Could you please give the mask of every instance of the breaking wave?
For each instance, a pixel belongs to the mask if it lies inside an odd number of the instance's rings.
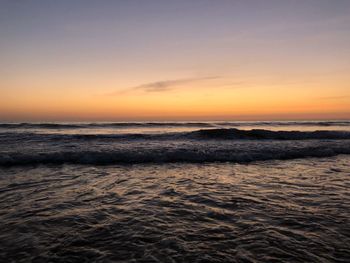
[[[350,154],[350,131],[275,131],[259,129],[243,130],[233,128],[227,129],[202,129],[194,131],[151,134],[144,133],[134,134],[72,134],[21,132],[0,132],[0,166],[50,164],[125,164],[148,163],[174,163],[178,162],[191,163],[218,162],[236,162],[240,163],[269,160],[290,159],[313,157],[329,157],[341,154]]]
[[[261,129],[243,130],[232,128],[222,129],[203,129],[187,132],[173,132],[152,134],[144,133],[134,133],[102,134],[47,134],[26,132],[20,133],[16,133],[6,132],[0,133],[0,139],[9,139],[12,137],[25,140],[32,139],[41,140],[39,139],[62,140],[131,140],[169,140],[186,139],[209,140],[299,140],[322,139],[335,139],[337,140],[350,139],[350,131],[322,131],[324,130],[316,131],[273,131]]]
[[[206,130],[201,130],[188,133],[189,137],[209,139],[259,139],[282,140],[296,140],[319,139],[350,139],[350,132],[336,131],[315,131],[311,132],[299,131],[273,131],[261,129],[246,130],[232,129],[208,129]]]
[[[98,151],[90,150],[73,151],[39,152],[26,153],[14,152],[0,155],[0,166],[26,165],[49,164],[94,164],[98,165],[117,164],[161,163],[178,163],[176,162],[191,163],[224,162],[246,163],[248,162],[272,160],[283,160],[312,157],[329,157],[341,154],[350,154],[350,144],[345,145],[334,145],[330,147],[315,146],[290,148],[280,147],[256,149],[251,149],[246,151],[228,147],[224,149],[220,148],[170,148],[164,147],[160,148],[126,149],[102,150]]]

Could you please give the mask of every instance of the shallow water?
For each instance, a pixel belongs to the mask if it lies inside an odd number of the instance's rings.
[[[183,163],[112,165],[99,166],[93,165],[61,165],[13,166],[0,168],[0,262],[7,262],[156,262],[350,262],[350,155],[339,155],[334,157],[297,159],[281,161],[275,160],[246,164],[224,163],[211,163],[189,164]]]

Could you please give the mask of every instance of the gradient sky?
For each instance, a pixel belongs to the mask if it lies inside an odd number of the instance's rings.
[[[142,0],[136,1],[78,0],[0,0],[0,121],[127,120],[156,120],[235,119],[239,120],[286,119],[350,119],[350,0],[294,0],[276,1],[176,0]]]

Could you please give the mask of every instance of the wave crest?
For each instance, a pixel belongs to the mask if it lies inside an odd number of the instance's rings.
[[[106,134],[70,134],[48,133],[42,133],[22,132],[18,133],[12,132],[4,132],[0,133],[0,140],[4,140],[4,141],[12,139],[19,140],[59,140],[85,141],[102,140],[151,140],[233,140],[309,140],[316,139],[321,140],[325,139],[336,140],[345,140],[350,139],[350,131],[314,131],[310,132],[306,131],[275,131],[260,129],[246,130],[242,130],[234,128],[227,129],[223,129],[204,129],[188,132],[181,132],[151,133],[128,133]]]
[[[315,131],[311,132],[293,131],[273,131],[261,129],[246,130],[232,129],[208,129],[204,130],[200,130],[188,133],[189,137],[197,138],[210,139],[261,139],[284,140],[295,140],[318,139],[350,139],[350,132],[336,131]]]
[[[120,151],[116,150],[108,151],[69,151],[42,153],[16,153],[4,154],[0,156],[0,166],[26,165],[49,164],[94,164],[98,165],[117,164],[163,163],[174,163],[178,162],[191,163],[220,162],[236,162],[240,163],[256,161],[275,160],[281,160],[312,157],[329,157],[341,154],[350,154],[350,150],[349,146],[341,146],[325,148],[323,147],[307,147],[300,149],[287,149],[282,148],[276,149],[267,149],[247,152],[229,149],[224,150],[210,149],[201,150],[195,149],[154,149],[132,150],[132,149]]]

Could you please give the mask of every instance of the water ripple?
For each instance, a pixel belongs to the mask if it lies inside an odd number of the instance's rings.
[[[350,255],[350,197],[349,192],[350,156],[339,156],[330,158],[262,162],[245,165],[233,163],[140,165],[95,167],[70,165],[0,168],[0,218],[2,225],[0,236],[0,262],[204,262],[348,262]]]

